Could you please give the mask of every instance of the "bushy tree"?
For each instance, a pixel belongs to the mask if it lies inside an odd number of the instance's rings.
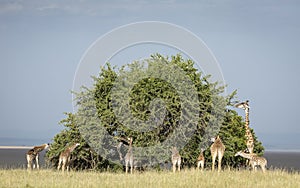
[[[48,155],[50,161],[56,165],[58,155],[69,142],[78,142],[82,144],[74,154],[73,169],[106,169],[109,165],[119,169],[122,164],[118,160],[109,162],[102,157],[118,159],[115,147],[120,137],[133,137],[133,147],[154,147],[145,153],[139,152],[135,153],[136,159],[141,155],[151,157],[153,153],[164,153],[167,149],[162,143],[166,142],[172,133],[177,136],[175,140],[186,139],[180,134],[175,134],[181,123],[184,128],[193,130],[186,140],[185,146],[180,150],[183,160],[183,166],[194,167],[201,148],[206,148],[205,155],[208,165],[211,159],[209,149],[210,143],[210,137],[219,134],[226,147],[223,164],[230,166],[238,166],[246,161],[241,158],[234,157],[235,152],[245,149],[245,132],[243,119],[231,108],[231,100],[235,97],[236,91],[228,96],[223,96],[224,86],[209,82],[209,76],[203,76],[201,72],[196,69],[192,60],[185,60],[179,54],[170,58],[156,54],[147,60],[147,68],[164,76],[145,76],[141,70],[145,69],[145,64],[134,62],[117,70],[111,67],[109,63],[102,67],[99,76],[94,78],[94,86],[90,88],[82,88],[81,92],[76,93],[77,112],[73,114],[69,113],[66,119],[60,122],[67,128],[54,137],[54,142]],[[169,75],[165,73],[165,66],[169,67],[176,66],[189,78],[196,92],[197,99],[196,103],[182,98],[186,93],[176,88],[185,87],[189,84],[177,75],[177,70],[170,69]],[[252,130],[255,140],[255,152],[262,154],[263,148]],[[188,119],[197,111],[197,122]],[[152,122],[153,126],[147,127],[146,121]],[[126,126],[133,124],[141,130]],[[163,159],[170,160],[170,152]],[[123,106],[118,103],[128,100]],[[138,124],[132,119],[138,119]],[[119,100],[114,99],[117,94]],[[155,120],[162,117],[161,121]],[[167,81],[171,79],[173,84]],[[139,77],[143,78],[136,82]],[[113,147],[102,147],[104,145]],[[124,115],[120,118],[119,114]]]

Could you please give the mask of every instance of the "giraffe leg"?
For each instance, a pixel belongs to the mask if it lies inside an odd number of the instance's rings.
[[[257,171],[257,167],[258,163],[257,162],[253,162],[254,166],[254,171]]]
[[[174,160],[173,165],[173,173],[175,173],[176,169],[176,162]]]
[[[177,162],[178,168],[179,173],[181,169],[181,161],[180,158]]]
[[[204,166],[203,161],[198,161],[197,167],[199,171],[200,167],[201,167],[201,171],[203,171]]]
[[[246,169],[249,168],[250,164],[250,160],[248,159],[246,159]]]
[[[27,168],[27,170],[31,170],[32,165],[31,167],[31,161],[28,161]]]
[[[66,164],[66,170],[69,171],[70,163],[71,158],[70,155],[67,159]]]
[[[127,160],[125,160],[125,172],[127,175],[128,171],[128,165],[129,161]]]
[[[256,170],[254,163],[251,163],[252,169],[253,171],[257,171]],[[251,162],[251,161],[250,160],[250,162]]]
[[[57,170],[60,170],[61,162],[62,164],[62,160],[63,159],[59,158],[58,167],[57,165]]]
[[[65,158],[63,158],[62,163],[62,169],[63,173],[66,167],[67,159]]]
[[[261,166],[263,173],[265,173],[265,167],[266,166],[262,165]]]
[[[218,172],[222,171],[221,170],[221,167],[223,155],[219,150],[218,155]]]
[[[69,158],[66,162],[65,168],[68,173],[70,164],[69,162],[70,162]]]
[[[31,160],[29,155],[27,154],[26,153],[27,165],[27,170],[30,170],[31,168]]]
[[[214,171],[215,164],[216,154],[213,154],[212,157],[212,171]]]
[[[63,162],[62,166],[62,170],[64,173],[65,168],[65,164]]]
[[[32,165],[34,170],[36,167],[36,160],[34,156],[33,156],[32,161]]]
[[[36,166],[38,170],[39,168],[39,155],[37,154],[35,159],[36,163]]]
[[[130,160],[130,165],[131,169],[130,170],[132,175],[133,171],[133,159]]]

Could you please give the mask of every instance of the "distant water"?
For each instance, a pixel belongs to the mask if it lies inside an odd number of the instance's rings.
[[[300,173],[300,161],[299,163],[300,155],[300,151],[266,151],[264,156],[268,161],[268,168],[270,169],[274,169],[278,168],[281,169],[285,169],[289,171],[299,171]],[[4,169],[11,168],[21,168],[26,169],[26,160],[25,155],[28,150],[29,149],[0,149],[0,168],[6,168]],[[45,151],[43,151],[40,155],[39,162],[40,160],[40,166],[41,168],[45,168],[46,164],[44,159]]]
[[[300,160],[299,162],[300,156],[300,151],[265,151],[264,157],[268,160],[268,167],[272,169],[276,168],[285,169],[290,171],[294,171],[295,170],[300,172]]]
[[[0,149],[0,168],[22,168],[26,169],[27,167],[26,154],[29,149]],[[40,168],[45,167],[45,161],[44,157],[45,155],[45,151],[42,151],[39,156],[39,160]]]

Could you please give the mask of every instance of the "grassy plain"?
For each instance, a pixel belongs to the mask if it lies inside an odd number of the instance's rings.
[[[109,173],[91,172],[83,171],[77,172],[73,171],[69,172],[60,172],[53,170],[28,171],[19,169],[2,169],[0,172],[0,187],[71,187],[156,187],[154,188],[164,187],[231,187],[245,188],[250,187],[282,187],[286,188],[291,187],[300,187],[300,173],[290,173],[280,170],[267,171],[265,174],[259,171],[255,172],[243,170],[244,171],[225,170],[219,173],[218,172],[189,170],[183,170],[174,174],[169,171],[164,171],[158,172],[154,171],[148,172],[130,174],[118,173]]]

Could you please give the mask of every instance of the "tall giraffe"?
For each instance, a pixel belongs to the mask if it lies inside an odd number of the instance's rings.
[[[218,135],[216,139],[215,139],[213,144],[212,144],[210,148],[212,159],[212,171],[214,171],[215,164],[215,160],[218,155],[218,173],[221,169],[221,162],[224,155],[225,149],[225,147],[220,138],[219,135]]]
[[[266,168],[267,162],[267,161],[264,157],[260,157],[253,153],[251,154],[245,153],[242,151],[240,151],[236,153],[235,156],[240,156],[250,160],[250,164],[251,164],[253,170],[256,171],[256,166],[260,165],[259,166],[263,169],[262,170],[264,173]]]
[[[134,138],[130,137],[126,139],[121,137],[117,139],[121,140],[120,141],[117,147],[117,150],[119,154],[120,160],[122,161],[123,159],[120,149],[123,143],[121,142],[124,141],[129,145],[128,150],[126,154],[124,159],[125,161],[125,171],[127,175],[128,171],[128,165],[130,165],[130,171],[132,175],[133,171],[133,164],[134,166],[133,157],[134,159],[133,155],[132,146],[133,139]]]
[[[244,109],[245,113],[245,128],[246,132],[245,133],[246,141],[246,145],[249,153],[252,154],[254,149],[254,141],[253,136],[249,127],[249,112],[250,108],[249,104],[249,100],[244,101],[246,102],[242,102],[235,105],[235,107]]]
[[[172,161],[173,171],[175,174],[176,168],[176,163],[178,167],[178,171],[180,171],[181,159],[181,157],[176,147],[172,147],[171,151],[172,151],[171,159]]]
[[[67,171],[69,171],[69,167],[70,163],[71,154],[75,149],[75,148],[81,144],[78,143],[76,143],[68,147],[61,153],[59,157],[59,161],[57,169],[58,171],[60,168],[62,163],[62,171],[66,170],[65,169],[65,167],[67,167]]]
[[[38,170],[39,168],[39,153],[44,150],[50,147],[49,143],[45,143],[45,144],[39,146],[35,146],[26,153],[27,165],[27,169],[31,169],[37,167]]]
[[[201,165],[201,169],[203,172],[205,160],[203,153],[204,149],[202,147],[199,155],[197,159],[197,167],[198,171]]]

